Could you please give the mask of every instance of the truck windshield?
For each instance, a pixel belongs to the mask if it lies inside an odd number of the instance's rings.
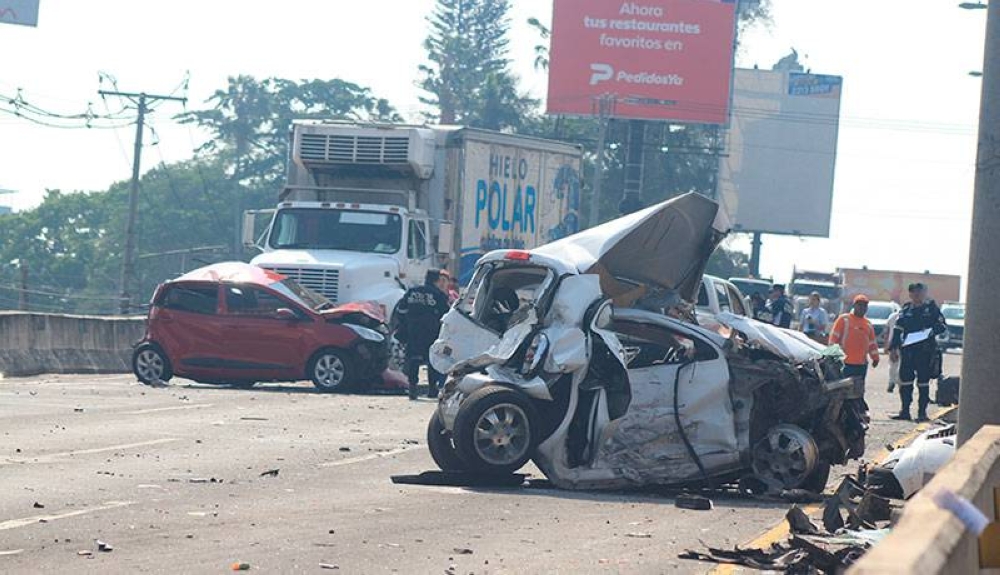
[[[813,292],[818,292],[822,299],[829,300],[839,299],[841,296],[841,292],[840,288],[831,284],[824,283],[796,282],[791,285],[791,291],[794,296],[808,296]]]
[[[287,208],[279,211],[275,217],[269,240],[269,247],[276,249],[326,249],[388,254],[396,253],[400,249],[402,233],[401,218],[398,214],[368,211],[316,208]]]

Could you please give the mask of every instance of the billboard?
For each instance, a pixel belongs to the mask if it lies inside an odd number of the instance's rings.
[[[38,22],[39,0],[0,0],[0,23],[16,24],[36,27]]]
[[[610,97],[615,101],[609,114],[615,117],[698,123],[723,124],[727,121],[735,32],[736,0],[644,0],[640,2],[597,0],[555,0],[549,70],[548,112],[552,114],[596,115],[601,98]]]
[[[727,135],[726,151],[720,162],[719,192],[736,231],[823,237],[829,236],[842,84],[842,77],[793,72],[737,69],[734,75],[732,118]]]

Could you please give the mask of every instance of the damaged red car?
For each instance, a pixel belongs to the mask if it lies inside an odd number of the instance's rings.
[[[204,267],[162,284],[155,291],[148,316],[146,333],[135,349],[132,362],[134,374],[142,383],[166,382],[176,375],[202,383],[250,387],[257,382],[311,380],[320,391],[343,391],[362,388],[373,382],[380,382],[388,361],[387,328],[379,306],[368,303],[355,303],[336,306],[324,297],[277,273],[240,262],[227,262]]]

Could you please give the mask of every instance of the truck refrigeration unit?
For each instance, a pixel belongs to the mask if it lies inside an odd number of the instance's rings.
[[[337,302],[377,301],[388,316],[407,288],[422,283],[428,268],[447,268],[466,284],[479,257],[490,250],[504,248],[529,249],[579,231],[581,148],[564,143],[455,126],[378,125],[311,121],[292,124],[286,186],[281,190],[275,210],[246,212],[243,230],[244,243],[261,251],[252,264],[279,272]],[[266,214],[271,218],[259,238],[255,231],[255,217]]]

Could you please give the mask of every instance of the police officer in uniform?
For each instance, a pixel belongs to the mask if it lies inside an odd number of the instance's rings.
[[[429,388],[428,397],[433,398],[437,397],[439,386],[443,383],[444,375],[434,370],[429,361],[429,348],[436,339],[440,330],[442,317],[449,310],[449,302],[447,294],[448,276],[433,268],[426,273],[424,285],[412,288],[406,292],[397,307],[395,315],[398,319],[396,338],[406,345],[405,370],[409,383],[409,396],[411,400],[417,399],[417,389],[420,365],[427,365]]]
[[[770,303],[768,308],[772,317],[772,323],[777,326],[783,328],[790,328],[794,309],[792,302],[785,296],[785,286],[781,284],[773,284],[770,294]]]
[[[934,300],[926,298],[926,287],[921,283],[913,283],[908,286],[910,301],[904,305],[900,312],[893,331],[890,347],[891,358],[900,360],[900,384],[901,412],[891,418],[898,420],[911,420],[910,409],[913,397],[913,387],[915,379],[919,393],[917,422],[928,420],[926,410],[930,400],[929,387],[930,379],[938,375],[934,373],[937,351],[936,336],[946,330],[945,319]],[[918,342],[903,346],[908,336],[922,332],[931,329],[928,337]]]

